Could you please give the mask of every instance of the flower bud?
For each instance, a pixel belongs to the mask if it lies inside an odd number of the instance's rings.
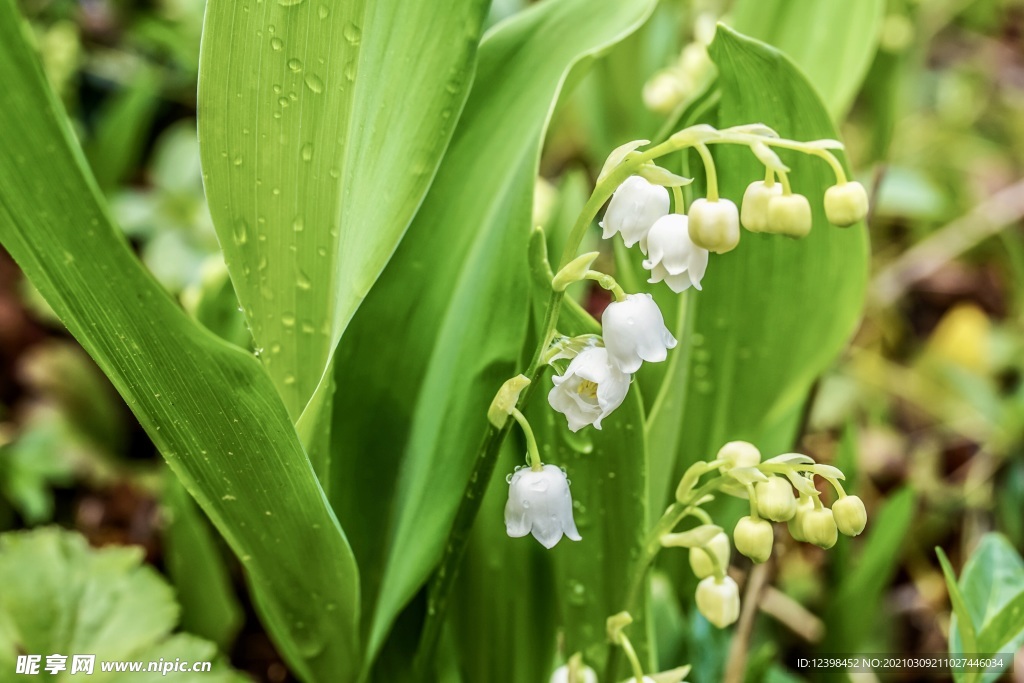
[[[691,241],[699,247],[715,253],[725,253],[737,247],[740,238],[739,217],[736,205],[728,199],[720,199],[712,201],[702,198],[694,201],[690,207],[688,228]]]
[[[712,537],[705,547],[694,547],[690,549],[689,560],[691,568],[697,578],[705,578],[714,574],[714,564],[709,556],[708,551],[714,554],[722,571],[728,568],[731,548],[729,540],[725,533],[721,532]]]
[[[733,540],[738,551],[756,563],[763,563],[770,557],[773,545],[773,529],[771,523],[763,519],[755,519],[749,516],[744,516],[738,522],[734,530]]]
[[[824,207],[828,221],[836,226],[848,227],[866,218],[868,211],[868,197],[865,188],[858,182],[852,181],[830,187],[826,191],[824,197]]]
[[[770,199],[768,206],[765,231],[797,238],[802,238],[809,234],[812,226],[811,206],[805,196],[797,194],[791,194],[778,196]]]
[[[740,604],[738,587],[733,579],[727,576],[720,579],[710,576],[700,581],[696,590],[696,605],[701,614],[710,622],[718,628],[724,628],[735,622],[739,618]]]
[[[755,181],[750,184],[745,191],[741,206],[741,224],[748,230],[752,232],[764,232],[768,224],[768,205],[771,198],[782,195],[782,187],[780,183],[774,183],[770,186],[763,181]]]
[[[755,491],[758,512],[762,517],[779,522],[786,522],[793,518],[797,510],[797,501],[792,487],[787,478],[777,476],[769,478],[767,482],[760,482],[755,485]]]
[[[839,531],[845,535],[856,536],[862,533],[866,525],[867,515],[863,501],[858,496],[848,495],[836,501],[832,506],[832,512]]]
[[[794,540],[802,542],[807,542],[807,538],[803,528],[803,524],[806,514],[815,508],[810,496],[801,495],[797,503],[796,512],[788,524],[788,529],[790,534]]]
[[[668,214],[670,203],[668,190],[663,187],[652,184],[642,177],[635,175],[626,179],[614,193],[604,217],[600,225],[603,229],[603,239],[609,239],[616,233],[621,233],[625,245],[630,248],[639,241],[642,249],[646,254],[646,237],[650,229],[659,218]]]
[[[818,509],[812,509],[804,513],[802,523],[802,530],[807,542],[826,549],[833,547],[838,539],[838,532],[836,523],[831,509],[825,507]]]
[[[753,444],[743,441],[733,441],[725,444],[721,448],[717,454],[716,459],[724,460],[727,464],[727,468],[740,467],[754,467],[760,463],[761,459],[761,455],[759,451]]]

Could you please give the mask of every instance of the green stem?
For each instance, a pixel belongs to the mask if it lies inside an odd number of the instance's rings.
[[[719,192],[716,167],[714,160],[708,148],[705,144],[701,143],[694,146],[695,149],[700,156],[705,167],[705,171],[707,188],[706,199],[710,202],[717,202],[719,198]]]
[[[630,572],[623,610],[632,614],[636,613],[636,606],[639,602],[645,583],[647,572],[661,548],[661,537],[672,532],[679,523],[696,508],[695,503],[719,488],[723,478],[719,476],[689,493],[685,502],[674,501],[648,534],[637,558]],[[609,653],[604,680],[614,681],[618,667],[618,651],[613,648]]]
[[[535,435],[527,419],[516,407],[510,408],[510,414],[516,421],[523,431],[527,444],[527,449],[530,461],[531,469],[535,471],[540,471],[543,467]]]
[[[677,186],[673,186],[671,189],[673,197],[673,201],[674,205],[673,210],[675,214],[683,214],[685,211],[685,204],[681,187]]]
[[[636,683],[644,683],[644,677],[643,670],[636,652],[629,639],[623,632],[618,635],[620,640],[619,644],[625,653],[630,664]]]
[[[604,289],[611,292],[617,302],[626,301],[626,295],[623,289],[611,275],[592,270],[588,270],[583,277],[589,280],[596,281]]]

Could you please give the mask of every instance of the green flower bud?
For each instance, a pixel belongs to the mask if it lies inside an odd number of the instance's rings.
[[[765,231],[797,238],[802,238],[809,234],[812,226],[812,218],[810,204],[805,196],[797,194],[792,194],[772,197],[768,203],[766,224]]]
[[[724,628],[737,621],[740,610],[740,604],[738,587],[734,580],[729,577],[718,579],[714,577],[708,577],[699,582],[696,592],[696,605],[701,614],[710,622],[718,628]]]
[[[782,185],[776,182],[769,186],[763,181],[755,181],[748,186],[743,197],[740,216],[743,227],[752,232],[764,232],[768,224],[768,205],[771,198],[782,195]]]
[[[808,510],[803,516],[802,525],[802,531],[806,537],[806,541],[826,549],[833,547],[838,539],[838,529],[832,511],[828,508]]]
[[[797,508],[795,514],[788,524],[788,529],[790,534],[794,540],[802,542],[807,542],[807,538],[803,528],[803,524],[806,514],[815,508],[812,499],[808,496],[801,495],[797,503]]]
[[[725,444],[721,448],[717,454],[716,459],[724,460],[727,464],[727,468],[740,467],[753,467],[759,464],[761,460],[761,455],[759,451],[753,444],[743,441],[733,441]]]
[[[763,519],[755,519],[749,516],[744,516],[738,522],[734,530],[733,540],[738,551],[756,563],[763,563],[770,557],[773,544],[773,528],[770,522]]]
[[[697,578],[705,578],[714,574],[714,564],[707,551],[713,552],[723,572],[728,567],[729,563],[731,548],[729,540],[725,533],[719,532],[705,546],[691,548],[689,554],[689,560],[691,568]]]
[[[691,241],[699,247],[715,253],[725,253],[737,247],[740,237],[739,216],[737,206],[729,199],[720,199],[713,201],[702,198],[694,201],[689,210],[688,230]]]
[[[827,219],[832,224],[842,227],[849,227],[866,218],[868,211],[868,196],[864,187],[858,182],[852,181],[830,187],[824,194],[824,205]]]
[[[866,525],[867,515],[864,503],[858,496],[848,495],[836,501],[832,506],[833,515],[839,531],[845,535],[856,536],[862,533]]]
[[[759,515],[772,521],[785,522],[793,518],[797,510],[797,501],[792,487],[788,480],[783,477],[775,476],[770,478],[765,482],[755,484],[755,493],[757,501],[757,507]]]

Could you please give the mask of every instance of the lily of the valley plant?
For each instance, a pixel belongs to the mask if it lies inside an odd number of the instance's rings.
[[[642,150],[648,141],[633,141],[615,150],[607,160],[587,208],[598,207],[611,196],[601,225],[606,241],[619,235],[625,246],[642,250],[652,283],[664,282],[675,293],[698,289],[714,254],[724,255],[741,245],[741,225],[750,231],[802,238],[813,229],[809,199],[791,191],[787,168],[772,148],[783,148],[823,158],[835,172],[836,182],[823,196],[828,221],[845,228],[864,219],[869,204],[862,184],[850,180],[830,150],[842,147],[833,140],[802,142],[782,139],[769,127],[757,124],[720,130],[702,124],[680,131],[661,144]],[[527,372],[509,379],[495,397],[487,417],[498,428],[511,416],[527,438],[527,464],[510,475],[505,521],[509,537],[532,535],[548,549],[564,537],[585,543],[575,525],[567,472],[554,464],[543,464],[534,432],[522,409],[547,366],[555,369],[547,396],[550,407],[564,416],[569,430],[602,429],[602,422],[625,401],[632,378],[644,362],[663,363],[672,349],[688,341],[675,339],[650,293],[626,293],[611,274],[592,269],[598,252],[574,256],[583,234],[595,217],[585,209],[573,228],[559,268],[553,277],[542,341]],[[677,500],[653,528],[644,555],[635,562],[630,593],[623,614],[635,609],[645,572],[661,547],[688,547],[691,566],[699,581],[695,597],[698,610],[713,624],[722,629],[737,621],[740,611],[739,587],[727,573],[731,546],[755,562],[765,562],[771,554],[774,532],[771,522],[786,522],[793,538],[829,549],[840,534],[858,535],[867,521],[863,502],[843,491],[841,471],[800,454],[785,454],[763,461],[757,448],[743,441],[726,444],[712,461],[693,465],[678,487]],[[585,280],[595,281],[615,298],[603,311],[601,336],[566,337],[558,332],[558,312],[567,287]],[[746,145],[765,167],[765,178],[749,183],[741,207],[718,195],[718,178],[709,146],[713,144]],[[681,188],[693,182],[656,165],[657,158],[689,148],[695,149],[704,164],[707,196],[692,201],[687,212]],[[731,540],[700,507],[720,492],[750,500],[750,514],[738,521]],[[611,641],[624,649],[639,683],[646,679],[621,627],[610,628]],[[829,482],[838,497],[830,510],[813,480],[817,476]],[[676,528],[688,516],[703,522],[693,529],[677,533]],[[580,669],[579,680],[587,680],[587,669]],[[565,672],[558,670],[552,680],[561,680]],[[698,487],[698,479],[712,477]]]

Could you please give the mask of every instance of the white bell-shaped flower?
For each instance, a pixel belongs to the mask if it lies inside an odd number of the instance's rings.
[[[675,293],[680,293],[692,286],[701,291],[701,281],[706,271],[709,258],[709,252],[693,243],[689,236],[687,216],[680,214],[670,214],[659,219],[652,227],[647,236],[647,251],[649,258],[643,262],[643,267],[651,272],[649,283],[665,282]]]
[[[640,368],[643,361],[660,362],[667,358],[667,350],[675,347],[677,342],[666,326],[661,312],[650,293],[628,294],[626,300],[614,302],[608,305],[602,316],[602,333],[610,361],[626,373],[633,373]]]
[[[558,467],[548,464],[537,470],[522,468],[515,472],[509,480],[509,496],[505,509],[505,519],[507,534],[515,539],[531,533],[541,544],[550,549],[560,541],[563,535],[574,541],[581,540],[574,521],[571,495],[566,473]]]
[[[601,429],[601,421],[622,403],[628,391],[631,376],[610,363],[607,350],[602,347],[589,347],[580,352],[569,365],[564,374],[552,377],[554,388],[548,393],[548,400],[552,408],[566,416],[570,430],[575,432],[592,423],[596,429]]]
[[[668,190],[661,186],[652,184],[641,176],[631,176],[624,181],[613,194],[603,221],[599,224],[603,229],[603,238],[608,239],[617,233],[621,233],[625,246],[630,247],[639,242],[642,250],[646,253],[648,232],[658,219],[668,214],[670,203]]]

